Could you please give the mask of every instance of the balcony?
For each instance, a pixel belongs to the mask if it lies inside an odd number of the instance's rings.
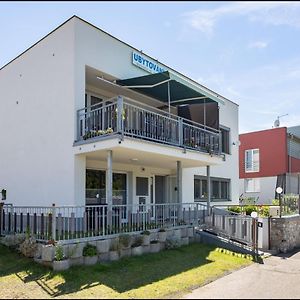
[[[178,147],[184,149],[188,149],[208,153],[211,155],[220,155],[221,151],[221,136],[220,131],[213,128],[196,123],[192,121],[150,106],[143,104],[122,96],[119,96],[106,101],[106,105],[98,104],[83,108],[77,111],[77,143],[92,142],[100,140],[112,136],[117,135],[122,139],[126,137]]]

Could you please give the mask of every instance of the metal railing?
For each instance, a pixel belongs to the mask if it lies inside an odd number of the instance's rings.
[[[257,219],[251,217],[246,215],[240,214],[223,209],[212,207],[211,209],[211,213],[207,220],[205,224],[205,230],[214,233],[214,234],[227,239],[234,243],[242,244],[246,248],[253,251],[257,251],[258,243],[258,226]]]
[[[206,210],[206,205],[195,203],[171,203],[167,204],[120,205],[103,205],[51,207],[38,207],[4,206],[2,214],[1,234],[5,234],[23,233],[27,232],[33,234],[39,240],[68,240],[84,238],[104,236],[128,232],[135,232],[153,229],[192,225],[197,226],[205,222]]]
[[[181,147],[219,155],[221,152],[221,135],[219,130],[206,126],[164,111],[138,102],[131,99],[120,96],[108,100],[110,104],[99,107],[99,104],[81,109],[77,111],[78,132],[77,141],[87,140],[93,138],[102,138],[109,135],[118,134],[122,136],[127,136]]]

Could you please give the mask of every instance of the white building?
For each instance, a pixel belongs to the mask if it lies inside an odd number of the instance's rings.
[[[73,16],[38,42],[0,69],[0,187],[7,190],[7,203],[32,206],[69,205],[101,204],[110,202],[114,204],[188,202],[201,201],[205,203],[210,194],[212,203],[225,204],[238,204],[239,189],[238,156],[238,105],[212,91],[156,60],[81,19]],[[211,171],[211,193],[207,187],[207,169]],[[219,151],[220,142],[224,153]],[[219,134],[219,126],[223,133]]]

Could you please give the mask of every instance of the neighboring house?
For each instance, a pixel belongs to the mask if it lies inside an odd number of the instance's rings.
[[[206,202],[210,195],[207,177],[211,183],[211,201],[219,204],[238,203],[238,105],[223,97],[78,17],[73,16],[38,42],[0,69],[0,135],[2,140],[0,150],[0,187],[7,190],[7,202],[15,205],[38,206],[62,205],[117,204],[146,204],[201,201]]]
[[[259,131],[240,134],[240,150],[239,154],[240,168],[240,193],[245,198],[252,197],[258,199],[258,203],[267,203],[271,204],[271,200],[278,197],[275,191],[278,186],[282,187],[285,194],[293,193],[294,194],[300,194],[300,126],[290,127],[291,128],[281,127]]]

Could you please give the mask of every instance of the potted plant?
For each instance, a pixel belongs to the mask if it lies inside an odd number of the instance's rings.
[[[164,228],[160,228],[162,229],[159,229],[158,234],[158,238],[159,242],[164,242],[166,241],[167,233],[165,229]]]
[[[131,239],[130,235],[126,234],[122,234],[119,236],[120,250],[120,257],[127,257],[131,255],[131,247],[130,249],[131,243]]]
[[[143,253],[143,246],[142,248],[143,241],[143,237],[141,236],[137,236],[134,241],[132,245],[132,255],[136,256],[144,254]]]
[[[160,242],[159,244],[158,240],[154,240],[150,242],[150,252],[152,253],[156,253],[160,251]]]
[[[56,271],[61,271],[69,269],[70,266],[69,259],[65,256],[63,248],[61,245],[59,245],[55,247],[55,254],[53,264],[53,270]]]
[[[97,247],[93,245],[89,244],[87,244],[83,249],[84,264],[87,265],[93,265],[97,263],[98,258]]]
[[[109,260],[112,261],[116,261],[118,260],[120,255],[119,254],[120,247],[118,239],[113,239],[115,240],[112,240],[110,245],[109,252]]]
[[[150,233],[151,235],[150,231],[146,230],[147,231],[143,231],[141,234],[143,238],[142,246],[143,244],[143,246],[147,246],[150,245]]]

